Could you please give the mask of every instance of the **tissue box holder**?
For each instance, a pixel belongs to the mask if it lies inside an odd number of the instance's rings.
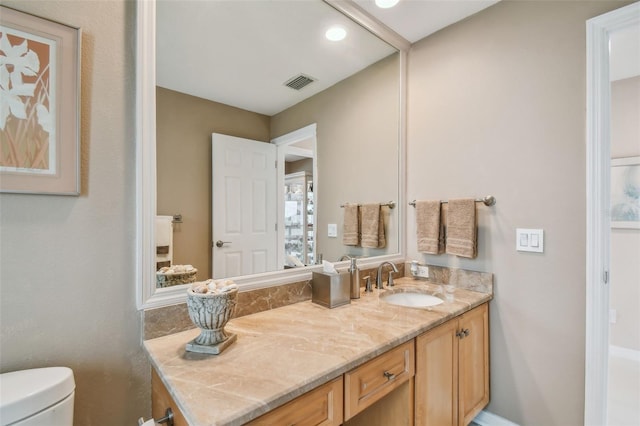
[[[312,272],[312,302],[329,308],[333,308],[350,303],[350,279],[348,271],[335,274],[330,274],[319,272]]]

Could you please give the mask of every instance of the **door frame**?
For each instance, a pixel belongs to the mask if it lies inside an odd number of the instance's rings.
[[[585,398],[584,425],[606,425],[607,409],[608,350],[609,340],[609,289],[610,253],[610,168],[611,161],[610,118],[611,85],[609,75],[609,42],[611,33],[640,23],[640,3],[636,2],[632,4],[590,19],[586,23],[587,40],[586,137],[586,208],[587,212],[586,247],[586,328],[585,351]]]
[[[313,166],[312,171],[313,175],[314,207],[313,219],[314,223],[314,242],[317,241],[316,237],[318,232],[317,225],[318,185],[317,154],[317,124],[314,123],[301,128],[278,137],[271,140],[272,144],[276,145],[277,171],[276,179],[277,193],[277,214],[278,244],[277,265],[285,265],[284,216],[284,209],[285,197],[284,193],[285,177],[285,157],[288,152],[297,152],[304,155],[310,155],[313,159]],[[305,150],[290,146],[306,140],[311,140],[312,147],[309,152],[304,152]]]

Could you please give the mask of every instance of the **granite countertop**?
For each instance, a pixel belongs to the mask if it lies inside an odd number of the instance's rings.
[[[240,425],[265,413],[452,318],[490,300],[491,294],[456,288],[453,301],[427,308],[410,308],[391,305],[381,300],[378,295],[387,290],[376,290],[372,293],[361,293],[361,298],[352,300],[350,304],[331,309],[306,301],[234,319],[227,324],[225,331],[237,334],[237,341],[217,356],[185,352],[185,345],[199,334],[199,328],[145,341],[144,346],[153,366],[190,425]],[[441,286],[408,278],[396,279],[396,289],[416,285],[429,292],[438,291]]]

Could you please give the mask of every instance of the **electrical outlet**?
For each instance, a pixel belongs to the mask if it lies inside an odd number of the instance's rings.
[[[424,278],[428,278],[429,276],[429,271],[428,266],[418,265],[416,274],[415,275],[415,276]]]

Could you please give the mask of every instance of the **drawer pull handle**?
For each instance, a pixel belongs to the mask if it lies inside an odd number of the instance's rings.
[[[391,373],[387,371],[386,370],[383,374],[387,379],[388,380],[392,380],[396,377],[395,374]]]

